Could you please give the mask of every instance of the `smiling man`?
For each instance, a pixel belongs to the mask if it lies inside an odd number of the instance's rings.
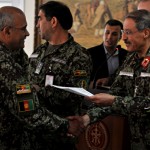
[[[150,12],[143,10],[136,10],[136,11],[129,13],[125,18],[123,25],[123,31],[122,38],[127,48],[130,53],[122,66],[116,79],[111,88],[110,94],[101,93],[87,98],[89,100],[99,105],[104,106],[109,106],[104,108],[98,107],[92,109],[87,112],[87,115],[84,116],[85,124],[88,124],[90,122],[94,122],[99,119],[102,119],[107,116],[114,113],[124,115],[128,118],[130,128],[131,136],[130,141],[132,150],[150,150],[150,118],[149,120],[150,112],[150,54]]]
[[[86,49],[76,42],[73,37],[69,32],[72,26],[73,22],[73,18],[71,12],[69,8],[66,4],[56,1],[50,1],[40,6],[38,14],[38,19],[36,27],[39,29],[40,33],[42,39],[46,40],[46,42],[35,49],[33,53],[30,58],[29,73],[30,71],[30,79],[33,83],[38,85],[40,90],[39,89],[38,96],[40,97],[40,101],[41,105],[45,107],[54,114],[51,118],[55,118],[55,114],[61,117],[66,117],[72,115],[79,115],[81,111],[81,104],[84,97],[67,92],[57,89],[51,86],[50,86],[52,82],[55,85],[76,87],[80,87],[87,88],[90,76],[92,65],[91,61],[90,56]],[[45,141],[42,143],[48,145],[49,149],[56,150],[71,150],[75,149],[75,145],[73,137],[68,137],[67,135],[57,131],[49,134],[46,130],[43,130],[39,136],[44,137]],[[60,123],[52,120],[51,123],[57,127],[61,127]]]

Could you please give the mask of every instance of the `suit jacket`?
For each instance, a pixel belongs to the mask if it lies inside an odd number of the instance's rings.
[[[103,44],[102,42],[102,44],[88,49],[89,52],[91,56],[93,64],[93,69],[91,75],[90,81],[93,81],[94,79],[95,83],[97,79],[109,77],[108,67],[107,60],[104,47]],[[119,66],[121,66],[126,57],[127,53],[128,52],[124,49],[120,47],[122,46],[118,45],[117,47],[119,51]]]

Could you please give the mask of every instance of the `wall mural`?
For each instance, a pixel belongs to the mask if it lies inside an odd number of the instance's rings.
[[[104,25],[108,19],[113,19],[111,18],[117,19],[123,22],[124,18],[127,13],[137,9],[137,4],[139,0],[58,0],[68,5],[71,10],[74,19],[73,26],[69,32],[74,36],[75,40],[85,47],[87,48],[100,44],[102,40]],[[35,46],[39,45],[41,42],[40,38],[37,32],[37,29],[35,29]],[[48,1],[49,0],[39,0],[37,1],[36,2],[36,16],[38,13],[38,6]]]

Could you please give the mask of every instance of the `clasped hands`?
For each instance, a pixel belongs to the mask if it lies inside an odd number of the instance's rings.
[[[86,126],[90,123],[90,119],[88,115],[86,114],[83,116],[70,116],[66,118],[70,121],[69,122],[68,134],[70,137],[70,135],[74,136],[78,136],[85,130]],[[115,96],[105,93],[100,93],[89,97],[85,97],[85,99],[91,101],[96,104],[102,106],[108,106],[112,105],[115,99]]]

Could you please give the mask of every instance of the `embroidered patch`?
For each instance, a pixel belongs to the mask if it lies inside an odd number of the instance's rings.
[[[144,69],[147,69],[150,62],[150,56],[146,56],[142,62],[141,64]]]
[[[66,62],[67,61],[56,58],[52,58],[52,61],[57,62],[62,64],[66,64]]]
[[[19,112],[24,112],[34,110],[34,108],[33,99],[30,99],[26,100],[18,101],[19,108]]]
[[[122,75],[129,76],[133,77],[133,73],[132,72],[128,72],[120,71],[119,75]]]
[[[86,89],[87,87],[87,81],[85,80],[79,80],[78,85],[78,86],[83,88]]]
[[[30,54],[32,55],[28,58],[37,58],[39,54],[33,53],[35,54]]]
[[[20,85],[16,85],[16,89],[18,95],[19,94],[31,93],[31,88],[29,84],[24,84]]]
[[[74,72],[74,76],[87,76],[87,72],[84,70],[75,70]]]
[[[150,77],[150,73],[143,72],[142,71],[140,76],[143,77]]]

